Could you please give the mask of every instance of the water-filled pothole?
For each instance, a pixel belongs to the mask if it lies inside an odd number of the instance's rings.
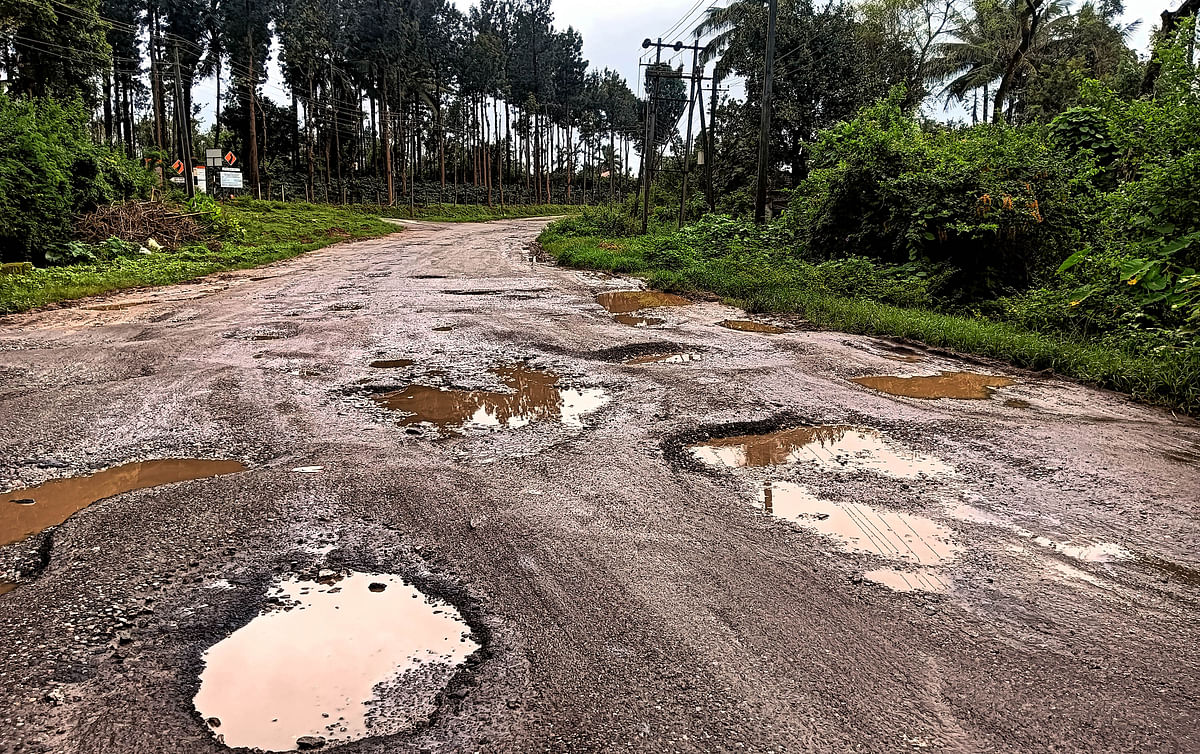
[[[864,578],[898,592],[910,592],[919,591],[943,594],[949,591],[949,585],[944,577],[932,569],[921,568],[910,570],[894,568],[885,568],[868,571],[863,574]]]
[[[605,391],[597,388],[567,388],[559,385],[560,377],[555,373],[533,369],[522,364],[489,370],[507,387],[509,391],[446,389],[415,384],[401,390],[378,395],[373,398],[386,408],[408,413],[399,423],[403,426],[431,424],[443,430],[456,431],[466,428],[521,427],[536,421],[556,421],[568,427],[583,427],[583,417],[602,407],[609,400]]]
[[[283,606],[267,610],[205,652],[195,707],[224,745],[280,751],[314,747],[403,732],[423,722],[435,711],[436,699],[461,664],[478,648],[467,625],[453,606],[429,597],[396,576],[356,572],[313,580],[285,579],[268,597]],[[387,686],[386,710],[380,689]]]
[[[634,327],[642,327],[659,326],[665,324],[665,319],[656,317],[652,317],[629,314],[614,315],[613,320],[621,324]]]
[[[900,478],[916,478],[922,475],[934,476],[953,473],[953,468],[937,458],[916,452],[892,442],[876,429],[844,425],[797,427],[764,434],[735,436],[703,441],[688,447],[694,457],[708,464],[734,468],[813,463],[821,470],[830,472],[868,470]]]
[[[387,369],[402,368],[412,366],[415,362],[411,359],[393,359],[389,360],[376,360],[370,363],[370,367],[380,369]]]
[[[1013,380],[1005,377],[964,372],[943,372],[938,375],[909,377],[895,376],[873,376],[854,378],[850,380],[866,387],[896,396],[923,399],[937,399],[944,398],[981,400],[990,398],[996,388],[1005,387],[1013,384]]]
[[[725,320],[719,323],[719,325],[726,328],[746,332],[750,332],[764,334],[781,334],[791,332],[788,329],[774,325],[748,320]]]
[[[653,291],[616,291],[603,293],[596,296],[595,301],[608,311],[615,314],[628,314],[642,309],[672,306],[682,306],[692,304],[690,300],[676,295]]]
[[[952,530],[928,518],[860,503],[837,503],[818,498],[802,486],[787,482],[770,482],[759,492],[759,505],[764,511],[797,524],[831,539],[848,552],[865,553],[924,566],[937,565],[957,557],[962,548],[954,540]]]
[[[11,582],[0,582],[0,595],[2,595],[12,591],[17,588],[18,584]]]
[[[668,363],[675,364],[686,363],[700,360],[700,354],[689,352],[678,352],[676,353],[654,354],[638,356],[628,359],[624,363],[628,365],[641,365],[653,363]]]
[[[19,490],[0,496],[0,546],[20,541],[33,534],[65,521],[76,512],[98,501],[122,493],[178,482],[235,473],[248,468],[242,462],[229,460],[186,459],[165,459],[132,463],[97,472],[91,476],[52,480],[35,487]]]

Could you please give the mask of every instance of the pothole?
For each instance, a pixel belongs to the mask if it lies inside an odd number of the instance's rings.
[[[662,318],[627,314],[622,314],[613,316],[613,320],[620,324],[635,327],[646,327],[659,326],[665,324],[666,320]]]
[[[627,314],[649,308],[690,305],[692,301],[677,295],[653,291],[616,291],[599,294],[595,298],[596,302],[608,311],[615,314]]]
[[[393,359],[389,360],[376,360],[370,363],[370,368],[385,369],[391,369],[408,367],[414,365],[414,360],[410,359]]]
[[[1034,536],[1033,541],[1037,544],[1067,557],[1084,562],[1101,563],[1109,563],[1119,560],[1126,560],[1135,557],[1127,549],[1117,543],[1105,542],[1082,544],[1055,541],[1045,536]]]
[[[292,337],[298,334],[299,326],[292,324],[278,324],[274,325],[265,325],[243,328],[223,333],[223,337],[231,339],[259,341],[281,339]]]
[[[655,363],[667,363],[676,364],[687,363],[700,360],[701,356],[698,353],[686,352],[673,353],[639,356],[628,359],[623,362],[628,365],[641,365]]]
[[[17,588],[18,584],[11,582],[0,582],[0,595],[2,595],[12,591]]]
[[[890,441],[876,429],[846,425],[826,425],[822,426],[803,426],[762,434],[735,436],[702,441],[688,446],[694,458],[711,465],[736,468],[787,465],[805,463],[816,465],[819,470],[832,472],[868,470],[899,478],[912,478],[952,474],[953,467],[932,456],[922,454]]]
[[[791,332],[790,330],[775,325],[748,320],[725,320],[717,324],[723,327],[739,331],[766,334],[781,334]]]
[[[996,388],[1006,387],[1013,384],[1013,380],[1005,377],[964,372],[943,372],[938,375],[906,377],[900,376],[873,376],[852,378],[852,381],[869,388],[895,396],[923,399],[936,399],[945,398],[975,400],[989,399]]]
[[[447,325],[445,326],[440,326],[432,328],[432,332],[450,332],[456,328],[452,325]]]
[[[0,546],[11,544],[52,526],[63,523],[72,515],[98,501],[123,493],[177,482],[211,477],[243,471],[248,467],[240,461],[196,459],[165,459],[132,463],[104,470],[90,476],[52,480],[35,487],[14,491],[0,497]]]
[[[954,541],[952,530],[928,518],[860,503],[837,503],[821,499],[812,494],[803,486],[787,482],[769,482],[759,492],[758,504],[767,513],[792,522],[832,540],[848,552],[869,554],[922,566],[934,566],[956,558],[963,548]]]
[[[427,596],[397,576],[354,572],[307,580],[295,578],[282,581],[268,597],[282,606],[267,610],[204,653],[200,687],[193,704],[215,737],[227,746],[276,751],[312,748],[407,731],[427,720],[435,710],[437,698],[462,663],[479,648],[466,622],[453,606]],[[404,704],[385,702],[380,690],[386,686],[387,696],[402,699]]]
[[[446,389],[415,384],[403,389],[374,396],[374,400],[386,408],[408,414],[398,422],[402,427],[428,423],[446,431],[456,432],[470,428],[516,428],[540,421],[554,421],[568,427],[583,427],[583,417],[596,411],[609,400],[606,392],[597,388],[569,388],[560,386],[560,375],[519,365],[491,369],[508,391]]]

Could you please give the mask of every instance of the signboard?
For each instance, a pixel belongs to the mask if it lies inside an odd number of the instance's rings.
[[[243,177],[240,170],[233,170],[225,169],[220,172],[220,187],[223,189],[243,189]]]
[[[231,150],[224,155],[224,159],[227,165],[232,167],[237,161],[237,157]]]
[[[181,160],[177,160],[171,165],[175,172],[181,175],[184,173],[185,163]]]
[[[193,167],[193,177],[196,190],[201,193],[207,193],[208,189],[206,177],[206,168],[202,166]]]

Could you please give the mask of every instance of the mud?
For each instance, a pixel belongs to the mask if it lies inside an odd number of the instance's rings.
[[[411,359],[393,359],[391,360],[376,360],[370,363],[370,368],[383,369],[392,369],[410,367],[416,362]]]
[[[924,566],[938,565],[958,557],[963,548],[956,542],[951,529],[928,518],[860,503],[837,503],[821,499],[809,492],[805,487],[788,482],[774,482],[766,484],[760,492],[759,503],[765,512],[797,524],[832,540],[849,552],[870,554],[893,560],[904,561]]]
[[[726,328],[738,331],[765,334],[782,334],[790,332],[789,329],[770,324],[747,320],[724,320],[718,324]]]
[[[269,609],[205,652],[195,708],[217,738],[227,746],[290,752],[305,736],[318,737],[331,744],[402,732],[424,721],[431,713],[437,696],[457,667],[478,648],[469,628],[452,606],[429,598],[397,577],[383,574],[349,573],[308,581],[292,578],[281,583],[269,597],[281,606]],[[378,685],[398,681],[406,685],[405,694],[415,702],[403,715],[372,716]]]
[[[60,524],[77,512],[103,499],[127,492],[178,482],[205,478],[244,471],[247,467],[239,461],[192,459],[167,459],[133,463],[107,469],[85,477],[52,480],[38,486],[14,491],[0,496],[0,546],[14,543],[51,526]]]
[[[627,360],[623,363],[630,365],[642,365],[654,363],[662,363],[679,364],[697,361],[701,358],[699,354],[688,352],[681,353],[673,353],[654,355],[646,355],[634,357]]]
[[[596,296],[595,301],[612,314],[629,314],[643,309],[663,307],[684,306],[694,302],[680,296],[654,291],[617,291],[603,293]]]
[[[953,474],[953,468],[937,458],[916,452],[889,440],[879,430],[845,425],[797,427],[764,434],[724,437],[690,445],[690,452],[698,459],[710,465],[734,468],[798,464],[807,464],[827,472],[844,472],[867,470],[899,478],[912,478]]]
[[[12,582],[8,582],[0,581],[0,595],[6,594],[12,591],[17,588],[18,584]]]
[[[876,376],[853,378],[852,381],[869,388],[895,396],[923,399],[936,399],[947,398],[965,400],[983,400],[991,398],[996,388],[1012,385],[1014,380],[1004,377],[963,372],[943,372],[939,375],[907,377],[895,376]]]
[[[556,421],[568,427],[583,427],[584,417],[602,407],[609,399],[603,390],[592,388],[567,388],[559,385],[560,377],[553,373],[517,365],[490,370],[508,390],[502,391],[446,389],[421,385],[411,385],[405,389],[374,396],[375,401],[388,409],[409,414],[397,422],[402,426],[428,424],[448,432],[460,432],[465,429],[481,429],[502,427],[511,429],[542,421]]]
[[[926,592],[938,594],[944,594],[950,592],[950,586],[944,576],[931,569],[923,569],[907,570],[887,568],[864,571],[863,578],[898,592]]]

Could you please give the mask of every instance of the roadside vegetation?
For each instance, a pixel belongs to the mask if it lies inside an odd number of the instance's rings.
[[[377,210],[367,211],[358,207],[242,200],[221,204],[202,198],[188,207],[181,207],[179,214],[199,216],[200,238],[173,249],[160,246],[150,235],[127,241],[116,236],[96,245],[72,240],[54,249],[52,260],[60,263],[0,276],[0,313],[20,312],[48,304],[131,288],[179,283],[216,272],[253,267],[288,258],[346,240],[369,238],[397,232],[398,228],[379,219]]]

